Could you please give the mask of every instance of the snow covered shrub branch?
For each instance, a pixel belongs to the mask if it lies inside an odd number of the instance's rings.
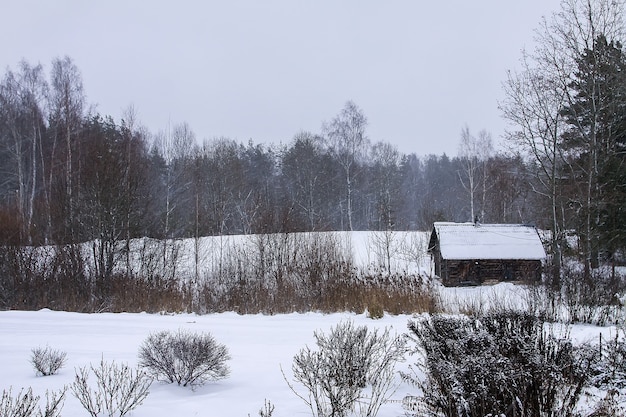
[[[620,324],[624,322],[624,311],[619,295],[626,293],[626,279],[619,274],[613,273],[607,268],[599,268],[593,271],[590,276],[586,276],[583,270],[577,265],[568,264],[563,269],[560,291],[556,295],[564,305],[567,312],[567,321],[594,324],[602,326],[610,324]]]
[[[355,327],[351,321],[340,323],[332,329],[329,335],[319,332],[314,333],[318,350],[313,350],[307,346],[294,357],[292,368],[294,380],[305,388],[305,393],[298,391],[293,383],[287,382],[292,391],[309,406],[315,417],[346,417],[350,411],[357,411],[360,416],[375,417],[380,407],[396,389],[395,376],[395,365],[403,357],[405,350],[404,338],[392,336],[387,328],[381,335],[375,330],[370,332],[366,326]]]
[[[99,367],[90,366],[81,368],[76,371],[75,381],[71,385],[72,392],[91,417],[123,417],[143,403],[148,394],[152,380],[143,370],[134,370],[124,364],[108,363],[101,359]],[[96,378],[96,388],[91,388],[88,381],[91,372]]]
[[[7,391],[3,389],[2,397],[0,400],[0,415],[3,416],[28,417],[37,415],[36,410],[37,404],[39,397],[33,395],[32,390],[29,388],[25,393],[23,389],[16,397],[12,396],[11,390]]]
[[[36,373],[43,376],[47,376],[55,374],[58,370],[64,366],[67,356],[66,352],[50,348],[49,346],[44,347],[32,348],[30,361],[35,369]]]
[[[5,417],[59,417],[63,407],[66,391],[66,387],[58,391],[46,392],[46,405],[43,411],[38,405],[40,397],[33,395],[32,389],[28,388],[25,392],[23,388],[16,397],[12,396],[11,388],[7,391],[3,390],[0,400],[0,416]]]
[[[264,403],[264,407],[259,410],[259,416],[262,417],[272,417],[275,407],[270,401],[266,399]]]
[[[593,360],[592,366],[589,373],[591,385],[596,389],[590,392],[590,402],[596,400],[592,417],[612,416],[626,416],[626,335],[623,329],[619,329],[615,335],[607,340],[603,340],[601,333],[597,344],[587,344],[582,347]]]
[[[180,330],[175,333],[164,331],[151,334],[143,343],[139,351],[139,366],[145,368],[148,374],[158,380],[185,386],[201,385],[207,381],[226,378],[231,371],[225,362],[230,359],[227,347],[216,342],[212,335],[208,333],[200,334]]]
[[[558,336],[550,328],[544,329],[544,323],[528,313],[512,311],[501,311],[477,317],[435,315],[409,323],[409,329],[415,345],[415,352],[423,355],[417,366],[426,376],[422,379],[415,370],[412,374],[404,374],[405,378],[416,385],[422,393],[421,402],[434,414],[450,417],[496,415],[571,416],[584,387],[588,385],[592,359],[585,351],[576,349],[570,341],[568,334]]]
[[[599,363],[595,370],[593,381],[595,386],[600,388],[619,389],[626,389],[626,333],[623,329],[617,331],[614,337],[604,342],[600,339],[599,348]]]

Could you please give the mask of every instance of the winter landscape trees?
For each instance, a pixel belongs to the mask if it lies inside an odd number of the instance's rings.
[[[494,152],[487,129],[474,136],[467,125],[461,130],[459,155],[405,155],[368,134],[366,111],[350,100],[328,122],[320,121],[320,132],[294,132],[293,139],[279,138],[272,144],[239,143],[229,138],[197,138],[187,122],[163,123],[167,128],[155,133],[141,126],[131,108],[120,122],[90,110],[79,68],[69,57],[57,58],[47,66],[23,61],[14,69],[7,68],[0,87],[0,307],[32,308],[55,305],[63,293],[67,307],[99,311],[119,307],[145,291],[156,293],[151,302],[169,297],[178,308],[224,309],[227,304],[243,311],[266,310],[271,300],[283,310],[291,302],[273,299],[272,290],[288,288],[286,276],[291,278],[290,294],[306,305],[327,305],[328,299],[314,301],[305,291],[330,296],[329,288],[346,288],[346,278],[354,278],[352,262],[332,239],[288,236],[293,233],[362,230],[385,231],[380,276],[394,276],[390,262],[394,232],[402,230],[429,230],[435,220],[532,223],[548,232],[553,287],[578,281],[564,277],[563,260],[566,255],[582,262],[587,282],[602,263],[620,264],[626,243],[624,204],[624,83],[623,26],[620,2],[566,0],[557,14],[544,20],[537,31],[537,48],[522,55],[521,70],[509,73],[504,83],[503,115],[512,123],[509,138],[514,152]],[[244,255],[222,243],[210,251],[219,253],[215,269],[207,274],[198,267],[209,251],[199,244],[201,237],[280,233],[284,236],[257,238]],[[223,303],[224,291],[208,284],[215,278],[232,283],[229,303]],[[194,272],[179,270],[178,259],[193,256]],[[193,248],[186,248],[183,239],[194,238]],[[259,304],[251,310],[252,298]]]
[[[111,290],[117,278],[123,286],[155,266],[153,255],[145,256],[146,267],[131,266],[131,239],[147,237],[161,240],[163,266],[179,256],[177,239],[195,238],[194,255],[197,267],[202,255],[198,242],[202,236],[362,230],[429,230],[434,220],[533,223],[548,233],[552,283],[559,287],[564,253],[580,255],[587,280],[601,263],[609,261],[614,267],[622,260],[626,240],[624,206],[624,61],[620,4],[607,1],[564,1],[562,11],[543,21],[537,33],[537,49],[523,53],[520,71],[509,73],[504,83],[505,100],[499,105],[511,125],[509,136],[512,152],[494,152],[487,129],[474,136],[467,125],[461,130],[459,155],[403,155],[391,145],[368,136],[366,111],[350,100],[330,121],[320,123],[320,132],[296,132],[292,140],[270,144],[240,143],[228,138],[197,138],[188,123],[173,123],[155,134],[142,127],[131,109],[121,122],[89,110],[79,69],[68,56],[52,61],[48,76],[43,65],[20,62],[16,70],[8,69],[0,84],[0,238],[3,276],[6,299],[35,275],[26,269],[37,264],[29,248],[54,246],[48,280],[71,276],[73,291]],[[158,271],[158,280],[176,275],[175,269]],[[90,243],[90,262],[78,244]],[[124,263],[125,277],[113,276]],[[194,283],[202,278],[196,267]]]
[[[86,312],[122,311],[215,313],[357,312],[375,320],[390,314],[429,313],[409,323],[409,336],[420,359],[418,374],[402,374],[417,392],[406,412],[436,416],[575,416],[582,396],[605,395],[587,415],[623,415],[625,345],[623,331],[595,345],[575,344],[566,332],[554,334],[554,327],[578,322],[623,326],[624,276],[626,237],[626,67],[622,0],[563,0],[560,12],[543,20],[536,34],[538,47],[521,55],[521,68],[506,75],[501,109],[510,126],[506,152],[495,152],[487,128],[474,136],[467,125],[461,130],[458,156],[405,154],[369,135],[366,111],[350,100],[315,132],[294,132],[293,138],[277,138],[275,143],[238,142],[229,138],[198,138],[189,124],[179,121],[156,133],[144,128],[131,107],[119,122],[90,110],[79,69],[68,56],[52,60],[49,67],[24,61],[7,70],[0,81],[0,309],[50,309]],[[542,285],[523,287],[522,310],[497,309],[503,299],[449,307],[426,270],[410,269],[425,253],[424,235],[401,232],[427,231],[438,220],[531,223],[542,229],[550,260]],[[291,389],[316,416],[376,415],[398,382],[394,366],[405,356],[405,339],[343,322],[328,333],[314,332],[317,351],[306,347],[293,357]],[[209,335],[180,332],[151,333],[139,350],[140,373],[112,362],[78,369],[71,391],[91,415],[125,415],[146,398],[152,378],[190,387],[229,376],[228,350]],[[66,362],[65,351],[33,348],[31,361],[38,375],[54,375]],[[15,397],[3,390],[0,410],[24,409],[24,415],[37,415],[37,397],[28,389]],[[353,236],[361,230],[368,230],[368,259],[360,264],[352,257]],[[119,402],[97,403],[127,381],[139,390]],[[51,396],[43,415],[57,415],[66,390]],[[91,373],[99,380],[97,391],[86,382]],[[270,416],[274,409],[268,401],[261,415]]]
[[[502,106],[505,116],[513,123],[511,138],[521,145],[521,149],[529,154],[536,165],[540,187],[539,191],[551,205],[551,223],[554,278],[558,278],[565,230],[575,230],[579,239],[586,277],[591,276],[592,269],[597,268],[600,258],[614,260],[615,250],[614,243],[623,237],[621,222],[617,219],[623,211],[623,201],[614,204],[619,195],[614,180],[622,175],[624,123],[623,67],[624,63],[621,43],[624,37],[623,2],[567,0],[563,2],[561,11],[543,22],[537,32],[537,48],[523,55],[523,72],[509,75],[505,85],[506,99]]]
[[[70,244],[103,238],[109,243],[129,237],[179,238],[196,236],[301,231],[343,230],[427,230],[434,219],[463,220],[471,216],[471,208],[458,199],[463,184],[456,173],[463,171],[464,157],[403,155],[386,142],[369,143],[366,114],[355,103],[350,102],[317,133],[296,132],[291,142],[270,144],[238,143],[227,138],[197,139],[190,125],[182,122],[152,134],[131,114],[120,122],[89,111],[79,70],[69,57],[53,61],[48,78],[43,66],[21,62],[17,71],[8,69],[2,81],[0,99],[0,212],[3,219],[0,235],[1,242],[21,245]],[[488,221],[503,221],[499,210],[490,210],[491,187],[482,187],[479,207]],[[488,156],[505,167],[513,159],[500,154]],[[527,219],[514,215],[511,221],[531,221],[531,213]]]
[[[0,85],[0,282],[2,307],[32,308],[65,305],[67,309],[106,310],[139,300],[162,300],[166,293],[181,308],[218,303],[249,311],[251,300],[237,301],[255,285],[269,288],[284,285],[283,274],[298,271],[305,280],[297,294],[310,287],[331,297],[328,288],[343,288],[353,274],[351,260],[334,248],[337,244],[313,237],[299,240],[309,252],[293,249],[290,265],[275,267],[276,259],[291,259],[268,251],[278,248],[280,239],[258,239],[257,255],[239,254],[222,246],[219,251],[232,259],[221,258],[216,276],[232,281],[236,277],[239,296],[233,294],[230,302],[219,301],[217,289],[202,287],[211,280],[197,268],[204,256],[198,239],[208,236],[359,230],[393,231],[430,229],[433,220],[467,220],[471,208],[464,204],[459,177],[463,162],[460,157],[403,155],[387,142],[370,143],[365,112],[351,101],[316,133],[299,132],[288,143],[270,144],[240,143],[227,138],[197,140],[191,126],[183,122],[170,124],[165,131],[152,133],[142,126],[131,107],[120,122],[89,110],[80,71],[69,57],[54,59],[46,76],[45,66],[21,62],[17,70],[8,69]],[[483,185],[479,211],[490,221],[527,221],[526,210],[504,210],[486,207],[503,189]],[[186,282],[176,267],[179,257],[195,256],[195,271]],[[519,159],[493,154],[494,167],[519,164]],[[194,238],[194,250],[181,252],[181,239]],[[511,193],[509,207],[526,205],[526,201]],[[330,246],[329,256],[321,263],[319,250]],[[266,290],[256,293],[258,301],[272,298]],[[281,311],[292,301],[283,300],[272,310]],[[328,300],[314,300],[316,306],[328,306]],[[386,274],[393,275],[387,253]],[[252,310],[269,308],[264,301]],[[297,298],[311,304],[311,295]],[[160,250],[158,257],[154,240],[159,239]],[[384,279],[376,279],[374,287],[384,284]],[[140,249],[131,240],[141,238]],[[146,290],[153,295],[141,297]]]

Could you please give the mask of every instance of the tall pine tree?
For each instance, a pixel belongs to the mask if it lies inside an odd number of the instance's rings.
[[[626,64],[620,43],[607,40],[602,34],[594,39],[593,48],[586,48],[577,61],[577,70],[569,87],[572,93],[570,102],[562,111],[570,127],[563,137],[563,147],[566,152],[576,193],[572,196],[572,203],[579,211],[580,229],[585,257],[586,272],[597,265],[599,256],[603,253],[610,258],[626,244],[624,203],[625,199],[626,176],[624,163],[626,115]]]

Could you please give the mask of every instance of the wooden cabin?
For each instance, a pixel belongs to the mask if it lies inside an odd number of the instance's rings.
[[[485,283],[507,281],[531,282],[541,279],[542,262],[546,256],[545,250],[535,227],[526,225],[435,222],[430,238],[428,250],[433,260],[435,275],[439,276],[445,286],[478,285]]]

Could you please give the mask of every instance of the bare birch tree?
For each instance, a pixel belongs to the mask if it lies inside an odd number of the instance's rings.
[[[2,141],[5,152],[10,155],[9,167],[15,190],[15,203],[20,224],[21,232],[20,240],[28,244],[33,244],[33,226],[37,192],[39,185],[41,167],[44,163],[42,152],[42,135],[45,128],[45,105],[47,90],[47,83],[43,74],[43,69],[41,65],[32,66],[25,61],[21,61],[17,72],[8,71],[0,85],[0,106],[1,110],[0,123],[7,134],[6,139]]]
[[[399,173],[401,160],[399,150],[389,143],[379,142],[372,147],[373,177],[373,184],[377,209],[377,221],[379,230],[394,230],[395,218],[394,208],[399,197]]]
[[[75,217],[77,192],[81,180],[73,178],[78,169],[76,165],[79,151],[77,137],[83,119],[85,100],[81,75],[79,70],[69,56],[63,58],[58,58],[52,61],[50,99],[51,126],[54,130],[54,134],[52,149],[56,150],[57,144],[64,141],[65,147],[65,173],[64,178],[66,198],[67,200],[65,218],[66,224],[69,230],[64,231],[64,239],[69,239],[73,241],[77,238],[76,221]],[[53,170],[51,170],[49,180],[50,189],[53,181]]]
[[[486,165],[493,151],[491,135],[484,129],[480,131],[477,137],[471,134],[468,126],[466,125],[461,132],[458,155],[463,167],[462,171],[458,173],[462,186],[469,193],[470,211],[470,221],[475,221],[479,218],[476,213],[475,206],[476,194],[482,190],[481,198],[482,204],[481,203],[480,219],[484,221],[487,189],[487,172]]]
[[[348,101],[340,113],[327,124],[324,129],[331,143],[331,146],[344,172],[346,189],[346,212],[348,224],[348,230],[353,231],[353,204],[354,178],[359,160],[366,153],[369,142],[366,134],[367,118],[358,106],[353,101]]]
[[[564,167],[559,140],[565,124],[562,120],[561,111],[565,96],[563,86],[548,73],[532,66],[526,55],[522,61],[522,70],[518,72],[509,72],[504,85],[505,99],[500,106],[504,116],[512,125],[506,136],[509,142],[522,151],[536,168],[539,188],[535,186],[532,190],[550,201],[552,263],[554,284],[558,286],[562,253],[562,244],[564,223],[561,193],[561,179]]]

